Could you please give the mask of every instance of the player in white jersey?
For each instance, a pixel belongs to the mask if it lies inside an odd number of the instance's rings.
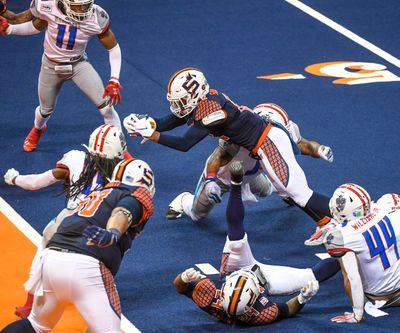
[[[72,80],[88,97],[96,106],[103,117],[106,124],[111,124],[121,128],[120,118],[112,105],[121,101],[119,77],[121,66],[121,50],[114,34],[109,27],[109,16],[100,6],[93,4],[94,0],[32,0],[30,10],[33,16],[32,20],[21,24],[9,25],[4,18],[0,16],[0,34],[13,35],[31,35],[36,34],[45,29],[44,50],[39,78],[39,86],[38,91],[40,105],[36,108],[34,125],[24,142],[23,148],[27,153],[36,149],[39,140],[46,128],[46,123],[53,112],[63,83],[68,80]],[[87,59],[85,51],[88,42],[93,36],[97,36],[102,44],[109,52],[109,60],[111,68],[110,79],[105,89],[99,75]]]
[[[98,189],[109,182],[114,168],[123,158],[126,145],[124,137],[121,131],[113,125],[102,125],[92,132],[89,139],[89,144],[86,152],[76,150],[72,150],[68,152],[56,163],[56,167],[40,174],[36,174],[20,175],[18,171],[13,168],[8,170],[4,176],[5,182],[10,185],[15,185],[27,190],[37,190],[51,185],[60,181],[64,181],[64,188],[68,199],[67,206],[44,229],[43,234],[42,243],[38,250],[31,267],[31,274],[35,270],[41,253],[50,239],[54,234],[64,217],[68,215],[76,208],[80,201],[93,191]],[[32,295],[28,295],[28,299],[25,305],[16,308],[15,314],[21,317],[26,317],[29,313],[31,309],[33,299]]]
[[[229,191],[230,185],[230,179],[229,166],[234,161],[242,161],[245,174],[242,186],[242,196],[244,202],[258,202],[257,197],[265,197],[276,191],[271,183],[263,171],[259,161],[250,156],[247,149],[220,139],[219,145],[207,160],[204,170],[198,182],[194,195],[189,192],[184,192],[178,195],[169,205],[166,215],[167,219],[174,219],[182,217],[184,213],[193,220],[197,221],[207,217],[217,203],[221,202],[221,195]],[[301,154],[323,159],[332,162],[333,160],[333,153],[331,148],[306,139],[301,136],[298,125],[291,120],[285,110],[281,107],[272,103],[262,103],[253,108],[253,112],[270,121],[283,126],[299,149]],[[287,199],[285,195],[281,195]]]
[[[338,186],[330,201],[330,208],[332,216],[336,221],[341,223],[325,233],[324,244],[330,256],[340,259],[346,291],[352,301],[353,312],[332,318],[332,321],[343,323],[358,323],[363,320],[363,311],[365,299],[373,301],[384,301],[384,307],[400,306],[400,258],[399,254],[400,238],[400,211],[386,207],[387,197],[383,199],[377,209],[371,210],[371,199],[366,190],[358,185],[350,183]]]

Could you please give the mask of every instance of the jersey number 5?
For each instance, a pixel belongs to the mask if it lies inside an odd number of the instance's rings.
[[[371,258],[379,255],[384,269],[391,267],[386,251],[388,249],[393,245],[397,260],[400,258],[397,246],[396,236],[391,222],[387,216],[380,221],[377,226],[372,227],[361,235],[365,236],[364,237],[368,246],[370,252]],[[385,239],[386,247],[384,243],[378,230],[378,226]]]
[[[68,40],[66,48],[68,50],[72,50],[74,46],[76,38],[77,32],[77,28],[73,26],[68,26],[68,30],[69,34]],[[58,31],[56,41],[56,45],[60,48],[62,48],[64,42],[64,38],[67,26],[59,23],[58,27]]]

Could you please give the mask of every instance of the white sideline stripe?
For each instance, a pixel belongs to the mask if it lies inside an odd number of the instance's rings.
[[[31,240],[34,245],[37,246],[41,243],[41,235],[23,218],[0,196],[0,210],[16,228],[22,232],[29,240]],[[141,331],[136,328],[123,314],[121,317],[121,329],[126,333],[140,333]]]
[[[337,23],[320,13],[308,6],[297,0],[284,0],[289,3],[311,16],[319,21],[335,30],[356,43],[360,45],[392,64],[400,68],[400,60],[392,55],[371,43],[344,27]]]

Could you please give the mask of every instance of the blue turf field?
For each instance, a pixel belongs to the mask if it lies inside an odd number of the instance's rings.
[[[299,158],[312,188],[329,196],[340,183],[351,181],[363,185],[375,199],[386,192],[400,192],[398,143],[400,119],[398,101],[399,81],[351,85],[332,84],[333,78],[312,75],[304,70],[308,66],[316,63],[342,61],[377,63],[385,66],[395,76],[400,76],[399,67],[335,31],[283,0],[204,0],[200,1],[170,0],[129,0],[98,1],[111,15],[111,27],[119,39],[123,54],[122,83],[123,104],[117,108],[122,118],[132,112],[160,116],[169,112],[165,87],[174,70],[189,66],[202,68],[212,87],[222,91],[241,104],[253,106],[261,102],[274,102],[281,105],[300,126],[303,136],[331,146],[336,157],[333,164],[305,157]],[[243,330],[224,326],[196,308],[186,298],[176,294],[170,282],[180,271],[196,263],[208,262],[217,267],[225,237],[224,213],[226,198],[208,220],[194,225],[188,218],[168,222],[164,217],[166,206],[177,194],[185,190],[193,190],[206,158],[216,144],[216,139],[208,138],[187,153],[176,152],[152,143],[140,145],[138,140],[127,138],[130,151],[150,164],[156,175],[155,215],[135,242],[116,279],[122,300],[124,313],[142,332],[197,332]],[[37,99],[37,79],[42,51],[42,35],[31,37],[16,37],[0,38],[0,71],[2,75],[0,94],[2,105],[0,140],[1,153],[0,175],[12,166],[24,173],[42,172],[53,167],[65,152],[86,142],[91,131],[101,123],[102,118],[82,93],[71,83],[65,84],[56,110],[36,152],[29,154],[22,152],[22,142],[32,126]],[[313,254],[324,249],[305,248],[303,242],[314,230],[313,222],[300,210],[286,207],[276,195],[246,209],[246,226],[255,257],[267,263],[307,267],[320,260]],[[400,2],[396,0],[304,0],[306,4],[395,57],[400,54],[400,47],[396,37],[400,29]],[[297,317],[262,328],[247,328],[246,331],[305,332],[400,332],[399,309],[388,309],[389,316],[375,319],[369,316],[363,325],[343,326],[330,323],[329,318],[351,309],[344,293],[341,276],[337,275],[322,286],[319,293]],[[53,197],[61,190],[57,186],[34,193],[7,186],[0,180],[0,195],[39,231],[64,207],[63,197]],[[90,59],[105,81],[109,75],[108,55],[94,39],[87,48]],[[255,77],[280,73],[303,74],[305,80],[262,80]],[[10,1],[10,8],[17,11],[28,8],[29,0]]]

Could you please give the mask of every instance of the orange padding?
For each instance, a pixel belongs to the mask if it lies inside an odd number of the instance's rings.
[[[23,285],[27,279],[29,274],[30,265],[36,251],[36,248],[31,241],[10,222],[7,217],[0,212],[0,260],[2,267],[0,277],[1,294],[0,301],[0,330],[9,323],[19,319],[14,313],[15,306],[25,304],[26,296]],[[87,325],[80,316],[73,306],[66,307],[66,309],[62,318],[55,328],[54,333],[82,333]]]

